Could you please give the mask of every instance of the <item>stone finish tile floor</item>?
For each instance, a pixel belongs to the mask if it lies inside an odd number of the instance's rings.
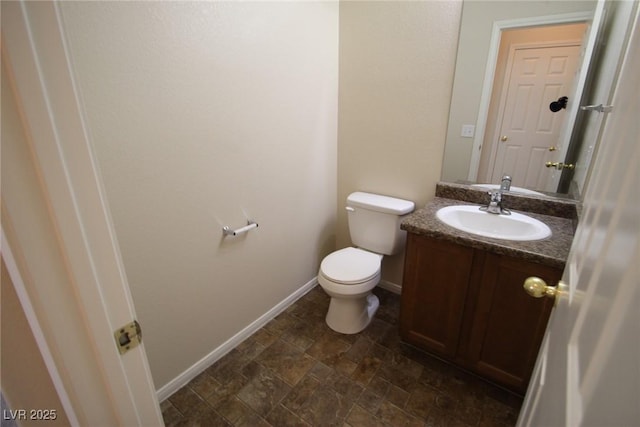
[[[373,290],[380,300],[380,308],[369,327],[359,334],[345,335],[333,332],[324,321],[330,298],[317,286],[311,291],[161,404],[163,416],[167,426],[364,426],[368,427],[379,426],[510,426],[515,425],[522,399],[430,356],[422,351],[401,342],[398,330],[400,296],[379,288]]]

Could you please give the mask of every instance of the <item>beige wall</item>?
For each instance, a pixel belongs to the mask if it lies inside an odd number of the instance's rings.
[[[419,207],[434,196],[436,183],[440,177],[460,20],[461,2],[340,2],[340,73],[338,171],[338,248],[350,245],[344,205],[347,194],[357,190],[373,192],[413,200]],[[403,255],[383,260],[383,279],[401,285]]]
[[[143,327],[147,352],[156,387],[162,387],[314,277],[322,257],[335,248],[338,57],[338,3],[146,2],[63,2],[61,8],[71,59],[86,115],[88,131],[96,153],[139,320]],[[223,239],[222,225],[243,226],[247,216],[259,222],[259,228],[241,237]]]
[[[458,47],[455,76],[447,134],[442,179],[446,181],[466,180],[470,163],[473,139],[459,136],[463,124],[476,124],[479,110],[487,56],[489,51],[492,26],[494,21],[586,11],[593,11],[594,1],[469,1],[464,3],[460,33],[460,42]]]

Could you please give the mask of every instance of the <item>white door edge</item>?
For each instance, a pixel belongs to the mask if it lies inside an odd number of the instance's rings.
[[[28,294],[21,274],[19,270],[9,243],[3,228],[1,230],[1,237],[0,252],[7,268],[8,273],[36,343],[53,384],[61,404],[72,427],[80,426],[78,419],[55,362],[46,340],[35,311]]]
[[[42,187],[50,207],[49,214],[57,232],[78,299],[79,308],[83,313],[95,353],[94,363],[100,369],[113,412],[123,425],[163,425],[162,417],[143,345],[121,356],[116,347],[113,331],[136,318],[133,305],[100,179],[94,162],[91,145],[88,139],[67,52],[56,2],[20,2],[3,3],[3,58],[9,71],[23,119],[27,128],[34,162],[42,178]],[[55,310],[54,306],[44,310]]]
[[[567,113],[563,128],[560,132],[558,140],[556,156],[559,162],[563,162],[566,157],[575,124],[580,107],[580,102],[586,83],[593,55],[600,32],[600,28],[603,22],[605,7],[604,0],[598,0],[585,44],[583,47],[585,53],[583,59],[576,77],[575,87],[570,96],[566,107]],[[563,170],[554,169],[547,181],[547,186],[544,191],[552,192],[556,193]]]

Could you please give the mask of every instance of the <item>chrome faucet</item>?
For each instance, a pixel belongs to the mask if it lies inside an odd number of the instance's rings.
[[[511,186],[512,179],[511,176],[505,174],[502,178],[501,181],[500,190],[503,191],[509,191]]]
[[[490,196],[490,201],[489,205],[480,207],[479,209],[488,212],[486,213],[496,214],[511,215],[511,210],[507,209],[502,206],[502,189],[494,191],[489,191],[488,193]]]

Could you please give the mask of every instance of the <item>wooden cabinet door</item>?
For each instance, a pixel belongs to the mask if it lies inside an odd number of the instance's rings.
[[[460,333],[466,296],[473,259],[473,249],[409,233],[407,243],[401,305],[400,322],[401,337],[408,342],[437,354],[451,358],[456,354]]]
[[[506,386],[520,393],[525,393],[553,304],[553,300],[548,298],[537,299],[527,295],[523,289],[523,281],[530,276],[539,276],[550,285],[555,285],[561,277],[560,270],[503,256],[487,253],[485,259],[480,282],[470,285],[478,287],[473,291],[477,294],[476,304],[473,310],[468,346],[464,358],[473,370],[479,374]]]

